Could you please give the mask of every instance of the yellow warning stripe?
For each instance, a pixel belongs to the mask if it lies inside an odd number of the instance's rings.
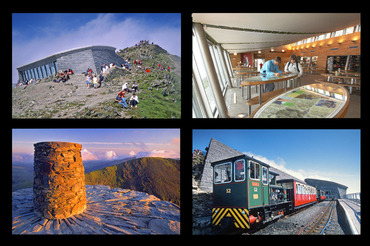
[[[241,210],[243,209],[238,209],[238,210],[244,219],[245,220],[249,223],[249,213],[247,209]],[[243,215],[243,210],[245,212]]]
[[[237,212],[232,210],[232,209],[229,210],[230,212],[233,216],[233,217],[239,225],[240,227],[244,229],[245,227],[242,221],[241,222]]]
[[[221,208],[219,209],[217,209],[217,213],[213,213],[212,218],[212,224],[217,225],[218,225],[220,221],[226,214],[228,210],[229,209]]]
[[[230,217],[232,216],[235,220],[235,221],[234,225],[238,228],[250,228],[249,223],[249,212],[247,209],[227,208],[213,208],[212,211],[212,224],[217,226],[220,222],[225,216]]]

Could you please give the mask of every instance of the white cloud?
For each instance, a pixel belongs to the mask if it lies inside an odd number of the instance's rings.
[[[271,166],[289,174],[301,180],[303,180],[306,178],[315,178],[319,179],[330,180],[327,178],[322,176],[317,173],[313,173],[308,170],[299,169],[297,170],[290,169],[286,167],[286,163],[284,159],[280,157],[277,157],[277,160],[271,160],[263,156],[254,154],[250,152],[245,152],[245,154],[249,156],[253,156],[256,159],[266,163]]]
[[[105,159],[110,160],[114,159],[118,156],[117,155],[114,151],[110,150],[111,151],[106,151],[105,154]]]
[[[115,151],[111,150],[100,152],[96,152],[90,151],[85,148],[81,152],[82,158],[84,161],[91,160],[111,160],[115,159],[119,157]]]
[[[83,149],[81,152],[82,158],[84,161],[91,160],[98,160],[98,157],[94,154],[86,149]]]
[[[135,151],[130,151],[129,154],[131,156],[135,156],[136,155]]]
[[[33,153],[12,153],[12,162],[33,162]]]
[[[179,153],[176,152],[171,150],[153,150],[149,153],[148,157],[154,157],[171,158],[178,158],[180,157]]]

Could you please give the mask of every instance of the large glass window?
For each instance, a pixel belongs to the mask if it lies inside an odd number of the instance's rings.
[[[260,165],[257,163],[250,161],[250,178],[252,179],[259,180],[260,178]]]
[[[210,52],[215,69],[218,79],[219,84],[222,91],[224,92],[225,86],[225,85],[224,81],[226,80],[223,75],[220,65],[220,62],[218,58],[217,60],[217,55],[215,53],[215,49],[217,48],[212,45],[209,45]]]
[[[192,108],[193,118],[207,118],[207,110],[201,100],[201,94],[200,94],[198,86],[195,81],[193,75],[192,86],[193,87],[192,94],[192,103],[193,107]]]
[[[218,184],[227,183],[231,182],[232,172],[231,168],[232,164],[230,161],[229,163],[217,164],[214,168],[214,184]]]
[[[42,66],[42,70],[45,76],[46,77],[51,75],[50,70],[50,68],[48,64],[44,65],[46,66]]]
[[[335,37],[342,36],[344,32],[344,30],[339,30],[337,31],[336,31],[334,35]]]
[[[210,86],[209,81],[205,67],[203,58],[202,58],[200,50],[199,45],[194,35],[193,36],[193,72],[195,76],[195,79],[199,86],[199,89],[202,95],[203,100],[207,100],[208,101],[204,103],[207,103],[211,109],[212,113],[212,115],[214,115],[216,110],[216,105],[214,96],[212,90]]]
[[[354,26],[352,27],[348,27],[350,28],[345,29],[345,34],[350,34],[354,32]]]
[[[197,106],[203,106],[203,112],[206,108],[206,115],[202,113],[202,117],[215,118],[219,117],[219,109],[217,106],[223,107],[223,101],[216,105],[216,99],[222,93],[223,97],[226,93],[227,88],[230,81],[230,74],[232,77],[232,71],[230,59],[229,57],[228,60],[224,59],[225,51],[220,45],[216,45],[207,39],[203,40],[204,36],[197,32],[202,32],[195,27],[194,26],[192,36],[192,44],[193,78],[194,82],[198,87],[198,91],[200,96],[199,103],[195,105],[193,104],[193,116],[198,115],[199,109],[194,109]],[[213,78],[213,69],[215,73]],[[207,42],[207,46],[203,45]],[[202,55],[206,54],[206,58]],[[208,58],[208,51],[210,56]],[[207,49],[208,46],[208,50],[204,50],[203,49]],[[211,67],[208,69],[208,65]],[[213,83],[219,83],[217,85]]]
[[[223,53],[226,64],[226,66],[228,73],[229,77],[232,78],[233,76],[232,67],[230,57],[228,53],[224,50],[223,50],[222,54]]]
[[[45,77],[43,75],[40,67],[37,67],[37,69],[38,75],[40,79]]]
[[[262,167],[262,183],[265,185],[269,184],[268,183],[268,169],[266,167]]]
[[[245,160],[243,159],[241,159],[234,162],[234,164],[235,174],[234,172],[235,177],[234,178],[236,182],[243,181],[245,180]]]

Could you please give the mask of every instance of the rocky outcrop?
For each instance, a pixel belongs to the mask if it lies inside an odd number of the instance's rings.
[[[60,142],[41,142],[35,144],[34,165],[34,177],[33,192],[34,196],[33,201],[36,215],[42,218],[51,219],[57,219],[66,218],[84,211],[86,207],[85,179],[83,163],[81,155],[81,145],[76,143]]]
[[[213,193],[199,190],[193,190],[192,197],[192,209],[193,221],[192,219],[193,224],[192,225],[193,235],[206,235],[212,232],[214,228],[212,228],[211,221],[212,215],[213,197]]]
[[[155,196],[133,190],[116,188],[112,189],[110,187],[101,185],[86,185],[87,208],[84,212],[67,218],[59,219],[53,219],[41,218],[35,215],[32,199],[32,188],[18,190],[12,193],[12,234],[180,234],[180,211],[179,207],[170,202],[162,201]]]

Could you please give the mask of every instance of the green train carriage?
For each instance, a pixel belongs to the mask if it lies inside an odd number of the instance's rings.
[[[213,170],[213,197],[212,220],[212,225],[224,227],[233,227],[241,229],[248,229],[255,224],[261,223],[265,223],[283,216],[289,208],[290,203],[287,199],[286,193],[286,189],[281,186],[276,184],[276,176],[280,175],[269,170],[269,165],[246,155],[235,156],[235,157],[211,163]]]

